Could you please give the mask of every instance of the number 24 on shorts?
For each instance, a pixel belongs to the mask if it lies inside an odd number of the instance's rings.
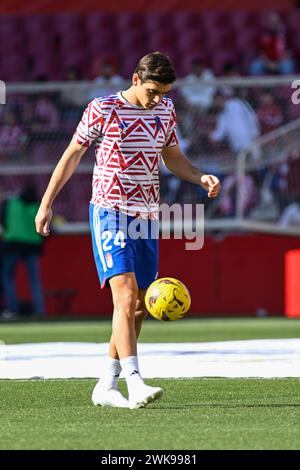
[[[112,249],[114,245],[119,246],[124,249],[126,244],[125,241],[124,231],[119,231],[113,234],[111,231],[108,230],[103,232],[101,237],[102,241],[102,245],[103,251],[108,251]]]

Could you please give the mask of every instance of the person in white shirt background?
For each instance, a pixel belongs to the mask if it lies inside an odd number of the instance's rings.
[[[258,120],[254,111],[247,101],[234,95],[232,88],[228,87],[224,87],[217,91],[214,97],[214,102],[217,108],[222,109],[217,117],[216,128],[210,133],[210,139],[214,142],[221,142],[226,139],[228,141],[229,147],[234,156],[254,142],[260,135],[260,128]],[[223,216],[234,216],[236,209],[235,205],[236,195],[236,174],[232,173],[225,176],[223,180],[223,190],[221,198],[217,203],[219,214]],[[255,205],[257,194],[257,190],[252,175],[246,174],[243,181],[243,185],[245,193],[243,210],[245,214]],[[256,146],[252,153],[253,158],[259,158],[259,150]]]
[[[230,87],[225,87],[217,91],[214,98],[216,106],[222,109],[217,118],[216,128],[210,135],[211,140],[215,142],[219,142],[227,138],[231,149],[235,153],[240,151],[252,143],[260,134],[260,127],[255,112],[247,101],[236,96]]]
[[[281,215],[279,219],[279,225],[284,226],[296,226],[300,227],[300,196],[298,199],[286,206]]]
[[[88,96],[88,100],[92,100],[100,95],[109,95],[115,93],[120,87],[124,83],[124,78],[116,73],[112,64],[107,60],[102,63],[100,67],[99,74],[93,81],[93,87],[90,92]]]
[[[184,98],[186,102],[189,106],[194,106],[198,108],[207,109],[212,105],[215,91],[215,87],[209,83],[215,79],[213,72],[210,69],[206,68],[201,60],[197,59],[192,62],[191,67],[191,73],[182,79],[182,83],[181,94]]]

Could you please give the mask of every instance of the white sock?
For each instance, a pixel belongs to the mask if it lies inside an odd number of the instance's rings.
[[[144,384],[144,383],[139,371],[138,360],[137,356],[130,356],[128,357],[120,360],[120,362],[126,381],[129,395],[136,387]]]
[[[119,375],[120,377],[121,368],[120,361],[117,359],[111,358],[109,355],[106,362],[106,369],[100,382],[105,389],[107,390],[112,389],[116,390],[118,385]]]

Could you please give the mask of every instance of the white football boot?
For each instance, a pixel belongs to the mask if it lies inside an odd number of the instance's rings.
[[[99,381],[95,387],[92,394],[92,401],[95,406],[104,406],[120,408],[129,408],[129,401],[123,396],[119,390],[113,389],[104,389]]]
[[[129,394],[129,407],[132,409],[141,408],[146,406],[150,403],[162,397],[164,391],[159,387],[153,387],[142,383],[134,388]]]

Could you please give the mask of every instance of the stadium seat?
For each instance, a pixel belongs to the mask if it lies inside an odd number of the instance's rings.
[[[105,12],[93,12],[85,15],[84,20],[85,29],[90,32],[94,32],[104,30],[110,29],[114,29],[115,21],[115,15]]]
[[[117,30],[123,32],[125,32],[133,30],[139,30],[143,29],[143,15],[133,12],[121,12],[116,16],[116,20],[115,25]]]
[[[89,45],[89,51],[91,55],[95,55],[99,54],[104,55],[113,53],[116,49],[115,44],[115,36],[113,32],[108,30],[96,32],[89,35],[87,40]]]
[[[41,49],[34,57],[34,64],[31,78],[34,80],[39,78],[39,77],[43,76],[47,77],[48,80],[52,80],[60,77],[60,71],[61,67],[58,59],[55,54],[47,55],[43,54]]]
[[[177,75],[180,77],[183,77],[190,73],[191,73],[191,65],[194,60],[199,60],[203,61],[204,64],[208,65],[209,63],[208,56],[203,50],[199,49],[191,49],[190,51],[186,51],[182,59],[178,65],[178,68],[176,68]]]
[[[300,11],[298,10],[293,10],[295,9],[292,10],[287,12],[285,18],[285,22],[287,29],[293,33],[295,32],[295,33],[299,31],[300,17]]]
[[[69,50],[76,48],[82,49],[86,43],[86,37],[84,33],[79,30],[80,31],[72,31],[65,33],[60,36],[60,43],[61,51],[64,53],[68,53]]]
[[[23,21],[24,27],[24,29],[27,34],[36,33],[44,33],[45,31],[49,32],[48,31],[52,30],[53,26],[52,21],[52,16],[50,15],[40,14],[42,15],[33,15],[25,16]]]
[[[187,53],[192,50],[202,50],[203,48],[204,41],[203,36],[200,30],[200,29],[197,31],[194,30],[190,31],[186,31],[182,34],[178,34],[177,37],[177,48],[179,52],[184,54],[186,51]]]
[[[152,13],[144,16],[144,22],[146,30],[149,35],[153,35],[160,31],[167,31],[172,23],[171,21],[171,17],[170,13],[162,12],[154,12]]]
[[[131,52],[138,50],[139,52],[144,45],[146,41],[146,37],[144,31],[145,30],[132,30],[127,32],[123,35],[121,40],[119,44],[119,51],[122,53],[127,54],[129,50]]]
[[[63,55],[61,59],[63,60],[64,64],[65,67],[74,66],[79,66],[82,71],[87,67],[88,59],[88,57],[84,48],[78,49],[80,48],[75,47],[74,48],[69,50],[67,54]]]
[[[71,13],[60,13],[53,15],[53,23],[54,29],[56,32],[60,32],[62,33],[68,31],[79,31],[83,30],[83,21],[81,15],[77,13],[69,12]]]
[[[207,35],[206,40],[206,46],[211,54],[214,55],[218,53],[219,49],[222,49],[232,51],[235,49],[235,38],[233,34],[229,31],[219,30],[215,30],[213,34],[211,34]]]
[[[252,30],[245,29],[247,30],[242,30],[237,33],[236,38],[236,46],[237,50],[242,51],[246,53],[257,51],[259,47],[259,31],[250,29]]]
[[[230,24],[233,29],[237,31],[244,31],[248,30],[253,29],[257,30],[258,26],[257,21],[257,15],[255,11],[235,11],[230,15],[229,20]]]
[[[148,47],[150,51],[153,51],[158,50],[162,52],[167,50],[171,51],[175,49],[176,39],[175,33],[170,29],[166,29],[168,30],[162,30],[148,37]]]
[[[0,50],[1,54],[6,55],[15,54],[24,55],[24,54],[26,50],[26,45],[24,39],[24,35],[21,33],[16,33],[11,36],[10,35],[10,40],[8,42],[6,35],[2,33],[0,33]]]
[[[130,55],[126,55],[128,56],[122,55],[121,57],[120,72],[121,76],[127,79],[130,79],[132,75],[134,69],[143,55],[145,55],[145,51],[146,50],[142,49],[140,51],[136,50],[137,51],[131,52]]]
[[[201,13],[188,11],[178,12],[146,12],[142,14],[134,12],[109,13],[97,11],[82,15],[77,12],[49,14],[38,14],[22,17],[7,15],[0,16],[0,54],[8,53],[13,56],[21,56],[38,57],[45,53],[49,56],[54,53],[63,61],[70,52],[74,61],[76,47],[78,51],[77,56],[78,61],[85,51],[84,63],[90,62],[91,58],[100,54],[102,57],[122,55],[123,63],[128,59],[130,63],[134,62],[138,53],[143,55],[154,50],[161,50],[174,57],[178,76],[184,74],[187,69],[187,60],[185,56],[209,55],[212,57],[217,49],[237,51],[241,57],[240,70],[248,73],[248,64],[257,52],[260,33],[265,24],[269,12],[241,11],[224,12],[220,11],[208,11]],[[300,59],[300,37],[299,32],[300,14],[299,10],[287,11],[280,12],[287,28],[287,37],[288,47],[293,51],[296,62]],[[83,63],[72,63],[83,70],[85,78],[90,78]],[[21,71],[24,66],[9,66],[9,77],[14,69]],[[220,64],[220,59],[214,59],[213,64]],[[56,75],[51,65],[52,77]],[[128,75],[129,66],[125,66]]]
[[[12,82],[26,80],[26,56],[22,55],[15,54],[7,56],[3,55],[0,62],[1,78],[8,82]]]
[[[221,76],[223,73],[223,68],[225,63],[228,62],[235,63],[237,59],[236,57],[236,53],[234,51],[226,49],[218,49],[211,58],[211,62],[213,71],[218,75]]]
[[[49,56],[54,53],[54,48],[55,44],[53,35],[52,35],[45,31],[46,32],[35,33],[28,36],[26,47],[28,55],[44,55]]]
[[[8,15],[0,15],[0,34],[1,32],[8,35],[6,36],[8,37],[16,33],[23,31],[23,23],[20,17]]]
[[[179,32],[181,34],[185,32],[193,30],[193,31],[197,30],[201,31],[201,15],[196,12],[188,11],[183,12],[179,11],[181,12],[174,12],[173,15],[172,23],[175,30]]]
[[[287,42],[291,49],[296,52],[296,53],[300,51],[300,33],[299,28],[296,32],[296,30],[290,34],[288,36],[288,40]]]
[[[202,27],[207,31],[212,32],[217,29],[229,29],[230,27],[230,14],[226,13],[227,12],[215,11],[207,11],[202,14]]]

